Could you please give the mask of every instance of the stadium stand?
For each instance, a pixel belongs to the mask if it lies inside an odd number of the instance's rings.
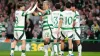
[[[86,39],[99,40],[100,38],[100,1],[98,0],[50,0],[51,8],[52,10],[56,10],[55,9],[53,5],[58,2],[60,2],[61,6],[62,4],[62,8],[63,8],[65,4],[64,2],[68,2],[69,1],[76,4],[74,5],[76,6],[78,11],[79,11],[81,18],[81,22],[82,32],[81,37],[82,35],[82,39]],[[8,39],[13,37],[12,31],[14,30],[12,29],[11,28],[13,28],[13,24],[15,20],[14,16],[14,12],[16,8],[16,3],[20,1],[25,2],[26,4],[27,6],[26,7],[30,6],[28,5],[27,4],[30,4],[28,3],[35,0],[0,0],[0,39],[6,39],[6,42],[9,42]],[[39,20],[33,19],[38,17],[31,17],[31,19],[29,20],[25,20],[28,22],[30,22],[32,20],[33,23],[31,23],[29,27],[32,27],[28,29],[32,29],[31,30],[29,33],[31,34],[30,38],[27,37],[27,39],[31,39],[33,38],[33,40],[35,36],[36,39],[40,39],[41,36],[41,23],[39,23],[43,21]],[[7,26],[9,23],[10,27],[10,28],[9,32],[12,34],[7,34],[8,32],[7,28],[8,29],[9,27]],[[41,6],[43,0],[38,0]],[[9,21],[12,22],[11,25],[9,22]],[[34,27],[40,27],[40,28],[35,29],[37,28]],[[26,26],[25,31],[27,28]],[[36,30],[40,29],[39,31]],[[26,23],[27,25],[29,24],[27,23]],[[28,34],[27,32],[26,36]],[[39,18],[41,18],[40,16]],[[33,24],[33,26],[31,25]],[[12,21],[13,19],[13,22]],[[35,31],[37,32],[34,32]],[[11,36],[8,36],[9,35]]]

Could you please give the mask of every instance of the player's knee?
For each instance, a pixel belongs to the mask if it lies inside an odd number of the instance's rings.
[[[50,44],[49,43],[49,41],[45,40],[44,41],[44,45]]]
[[[82,45],[80,44],[82,43],[78,44],[76,45],[78,46]]]
[[[25,46],[26,45],[26,41],[24,40],[22,40],[22,45]]]
[[[11,43],[16,44],[17,42],[17,40],[15,40]]]
[[[80,40],[77,40],[76,43],[78,45],[82,44],[81,43]]]

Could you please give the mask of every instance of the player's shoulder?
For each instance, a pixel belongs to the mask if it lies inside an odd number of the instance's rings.
[[[45,14],[43,15],[50,15],[52,11],[51,9],[47,9],[46,11],[45,9]]]
[[[16,16],[23,16],[24,15],[24,11],[22,11],[16,10],[15,13]]]
[[[23,13],[25,11],[22,11],[16,10],[15,13]]]
[[[58,11],[54,11],[53,10],[52,15],[61,15],[63,13],[59,10]]]
[[[75,14],[79,15],[79,13],[76,9]]]
[[[66,11],[62,11],[65,12],[74,12],[71,10],[64,10]]]
[[[50,9],[48,9],[44,11],[48,12],[52,12],[52,10]]]
[[[61,11],[52,11],[52,13],[61,13]]]
[[[75,13],[71,10],[66,10],[61,13],[63,14],[73,14]]]

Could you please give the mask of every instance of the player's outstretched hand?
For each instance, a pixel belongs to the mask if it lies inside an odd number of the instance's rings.
[[[34,2],[33,0],[31,3],[31,6],[33,6]]]
[[[36,2],[37,4],[37,8],[40,8],[38,6],[38,2]]]

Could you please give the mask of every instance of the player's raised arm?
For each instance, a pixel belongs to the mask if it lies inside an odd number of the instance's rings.
[[[34,12],[37,6],[37,2],[34,7],[30,10],[25,11],[29,14]],[[29,9],[30,9],[30,8],[29,7]]]
[[[31,6],[24,12],[26,12],[30,11],[33,5],[33,3],[31,3]]]
[[[37,6],[37,9],[43,14],[47,13],[45,11],[41,9]]]

